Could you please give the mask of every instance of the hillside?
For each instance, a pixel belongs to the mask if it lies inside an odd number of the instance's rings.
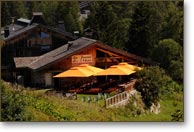
[[[102,104],[97,103],[89,102],[91,103],[83,102],[80,100],[71,100],[66,98],[62,98],[54,96],[48,96],[44,94],[45,90],[31,90],[24,88],[20,86],[16,87],[16,85],[12,85],[6,82],[1,81],[2,103],[1,116],[2,114],[1,120],[4,121],[102,121],[106,121],[110,122],[115,121],[172,121],[172,115],[177,109],[183,110],[182,94],[178,94],[170,99],[165,99],[160,101],[161,105],[161,113],[157,114],[150,113],[147,111],[142,111],[142,105],[129,104],[125,107],[121,108],[105,109]],[[138,104],[141,104],[138,95],[135,99]]]

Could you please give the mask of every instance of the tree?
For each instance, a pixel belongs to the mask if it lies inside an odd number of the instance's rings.
[[[3,12],[1,18],[2,26],[9,25],[11,22],[11,17],[14,17],[15,19],[22,18],[20,17],[26,18],[28,14],[27,12],[27,8],[25,6],[26,3],[22,1],[5,1],[1,3],[3,4],[2,5],[1,12]]]
[[[160,40],[168,38],[171,38],[177,41],[181,45],[183,45],[183,6],[182,2],[174,2],[170,1],[166,2],[155,2],[157,1],[151,2],[144,2],[140,1],[142,2],[136,2],[133,7],[132,21],[130,26],[129,29],[129,40],[126,46],[127,49],[128,47],[128,51],[139,55],[147,57],[151,57],[152,51],[158,44]]]
[[[148,51],[151,46],[151,41],[150,43],[151,38],[150,29],[150,24],[149,26],[151,15],[150,4],[147,2],[137,2],[137,4],[135,5],[133,13],[131,19],[132,17],[132,21],[129,30],[129,40],[127,45],[126,46],[126,47],[130,53],[131,52],[142,56],[149,56]]]
[[[103,42],[104,43],[120,49],[121,49],[125,48],[125,44],[128,40],[128,28],[131,20],[129,16],[129,3],[131,2],[126,3],[118,2],[93,2],[93,4],[91,6],[91,14],[90,14],[88,19],[86,19],[85,27],[89,27],[94,30],[94,33],[93,38],[97,39]],[[122,5],[126,5],[124,7],[120,6]],[[125,12],[121,12],[124,10],[125,10]]]
[[[79,20],[79,8],[78,3],[77,1],[74,1],[70,2],[58,2],[58,4],[56,12],[57,12],[56,14],[56,18],[57,22],[63,20],[65,25],[66,30],[69,32],[73,33],[74,31],[78,31],[82,33],[83,29],[80,21]]]
[[[135,89],[140,92],[141,92],[141,94],[143,101],[148,108],[152,105],[152,103],[156,104],[158,103],[161,96],[160,97],[161,90],[162,92],[162,87],[166,86],[171,79],[166,75],[165,71],[157,66],[158,67],[149,67],[145,68],[142,70],[137,72],[137,79],[138,79],[135,85]]]
[[[4,26],[10,24],[10,19],[11,15],[9,11],[9,7],[8,2],[4,2],[6,1],[2,2],[1,3],[1,12],[5,12],[3,13],[1,13],[1,26]]]
[[[153,51],[152,58],[156,61],[160,63],[160,66],[166,69],[170,66],[171,62],[171,61],[182,60],[183,56],[183,52],[182,48],[177,42],[172,39],[163,39],[165,40],[161,40],[158,45]]]
[[[183,1],[180,1],[176,2],[169,2],[169,5],[168,3],[167,8],[164,19],[164,23],[163,21],[161,25],[162,27],[162,29],[160,33],[160,39],[172,38],[173,39],[178,42],[182,47],[183,45],[183,27],[184,19],[183,14],[184,16],[183,7]]]
[[[57,13],[57,8],[58,2],[52,1],[52,5],[51,2],[46,1],[42,1],[44,2],[41,2],[41,5],[39,2],[40,6],[39,4],[41,10],[39,11],[43,12],[43,17],[47,25],[51,26],[55,26],[57,23],[55,17],[58,12]]]
[[[180,83],[184,82],[183,81],[184,72],[182,71],[184,71],[183,66],[183,61],[177,60],[172,60],[170,63],[169,68],[168,66],[168,71],[171,77],[176,81]]]
[[[15,12],[16,16],[16,17],[21,18],[22,17],[23,18],[27,18],[28,14],[27,12],[26,3],[23,1],[16,1],[18,2],[13,2]],[[13,13],[14,15],[14,12]]]
[[[163,39],[165,40],[161,40],[158,45],[153,51],[152,57],[155,61],[159,62],[160,66],[164,68],[174,80],[180,83],[184,82],[183,81],[183,50],[181,45],[176,42],[172,39]]]

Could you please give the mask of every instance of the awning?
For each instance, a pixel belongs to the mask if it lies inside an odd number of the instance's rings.
[[[93,72],[94,74],[100,72],[104,71],[104,69],[99,68],[92,66],[88,64],[82,64],[78,66],[79,68]]]
[[[79,68],[80,67],[72,67],[74,68],[70,68],[70,69],[55,76],[54,75],[55,78],[70,77],[88,77],[93,75],[93,72]]]
[[[124,68],[129,69],[134,71],[141,70],[142,70],[142,68],[134,65],[129,64],[125,62],[121,62],[123,63],[119,63],[118,65],[114,65],[122,68]]]
[[[94,76],[99,76],[114,75],[129,75],[136,72],[137,71],[128,70],[130,69],[123,68],[116,66],[112,66],[109,68],[104,70],[104,71],[96,73]]]

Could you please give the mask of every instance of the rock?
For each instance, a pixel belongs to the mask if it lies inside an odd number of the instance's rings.
[[[160,106],[159,102],[156,106],[153,102],[150,108],[150,112],[152,113],[159,114],[160,112]]]

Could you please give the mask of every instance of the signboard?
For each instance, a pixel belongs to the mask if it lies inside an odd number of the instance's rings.
[[[92,55],[90,54],[86,54],[88,55],[76,55],[72,56],[72,64],[83,63],[92,63]]]

